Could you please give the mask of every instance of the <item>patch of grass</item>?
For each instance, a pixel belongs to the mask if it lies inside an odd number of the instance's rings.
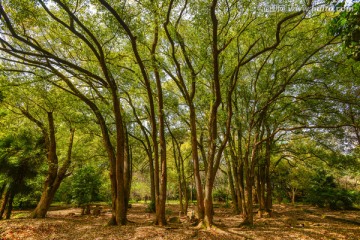
[[[20,219],[27,218],[31,215],[30,214],[29,212],[21,212],[13,214],[12,218],[16,219]]]

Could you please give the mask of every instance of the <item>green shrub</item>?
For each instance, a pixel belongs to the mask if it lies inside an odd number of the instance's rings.
[[[326,175],[325,171],[320,171],[312,180],[309,189],[307,189],[305,199],[306,202],[315,205],[319,207],[328,207],[333,210],[340,209],[349,209],[353,208],[353,205],[357,200],[359,194],[356,192],[343,189],[339,188],[335,182],[333,177]]]
[[[150,213],[152,213],[156,211],[156,203],[152,201],[151,200],[149,204],[148,202],[147,209],[146,207],[145,212]]]
[[[216,201],[220,202],[224,202],[228,200],[228,195],[225,189],[216,189],[215,191],[214,189],[213,195],[213,199]]]
[[[86,166],[76,171],[72,178],[72,184],[71,182],[72,190],[72,200],[75,204],[80,205],[87,204],[95,201],[99,201],[100,199],[99,191],[101,183],[99,173],[96,172],[94,168],[90,166]]]

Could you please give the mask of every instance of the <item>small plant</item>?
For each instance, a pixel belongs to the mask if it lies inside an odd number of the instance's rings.
[[[150,213],[152,213],[156,211],[156,206],[155,202],[150,201],[152,202],[148,203],[147,208],[146,207],[145,212]]]
[[[230,201],[226,201],[224,205],[222,206],[225,208],[230,208],[231,206]]]

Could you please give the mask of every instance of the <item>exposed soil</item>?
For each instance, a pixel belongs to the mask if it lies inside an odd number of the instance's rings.
[[[97,240],[104,239],[174,239],[178,240],[185,239],[307,239],[360,239],[360,211],[332,211],[305,205],[294,206],[288,205],[274,205],[273,217],[256,218],[254,227],[240,226],[242,220],[241,216],[232,214],[231,209],[221,207],[215,209],[215,226],[212,230],[199,229],[190,222],[185,215],[179,218],[179,207],[175,205],[167,205],[167,211],[172,220],[167,227],[159,227],[154,225],[154,214],[145,213],[145,204],[133,204],[128,214],[129,224],[125,226],[105,226],[111,216],[109,210],[104,208],[100,216],[80,216],[81,209],[77,208],[56,209],[52,208],[45,219],[31,219],[21,218],[29,212],[21,211],[15,211],[11,220],[0,220],[0,239],[37,239],[93,239]]]

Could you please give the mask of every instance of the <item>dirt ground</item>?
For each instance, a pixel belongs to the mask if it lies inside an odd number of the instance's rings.
[[[100,216],[80,216],[80,208],[72,208],[60,209],[52,208],[48,213],[47,218],[38,220],[22,218],[29,212],[15,211],[11,220],[0,220],[0,240],[15,239],[84,239],[104,240],[115,239],[174,239],[178,240],[185,239],[307,239],[360,239],[360,211],[331,211],[304,205],[293,206],[289,205],[275,205],[273,216],[261,218],[255,216],[255,223],[254,227],[239,226],[242,220],[241,216],[232,214],[231,209],[220,207],[215,209],[215,228],[210,230],[198,229],[187,220],[186,215],[179,218],[179,207],[175,205],[167,205],[167,212],[169,217],[173,217],[174,222],[165,227],[154,226],[154,214],[145,213],[145,204],[133,204],[128,214],[129,224],[125,226],[105,226],[110,217],[110,211],[104,208]]]

